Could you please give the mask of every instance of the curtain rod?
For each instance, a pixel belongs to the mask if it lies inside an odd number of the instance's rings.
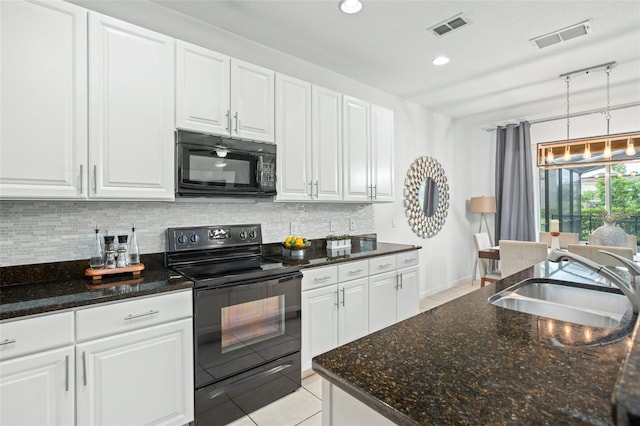
[[[603,113],[607,111],[604,107],[595,109],[579,112],[569,114],[570,118],[578,117],[598,113]],[[568,115],[559,115],[551,117],[547,117],[539,119],[529,121],[532,125],[551,121],[562,120],[566,119]],[[633,102],[610,107],[609,110],[610,111],[629,108],[633,107],[640,106],[640,101],[635,101],[637,102]],[[487,132],[496,132],[496,127],[486,129]]]

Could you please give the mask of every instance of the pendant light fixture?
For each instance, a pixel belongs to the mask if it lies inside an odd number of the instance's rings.
[[[566,139],[538,144],[538,167],[549,169],[553,168],[582,167],[586,165],[626,163],[631,161],[636,162],[640,161],[640,152],[636,148],[636,144],[640,144],[640,131],[617,134],[610,134],[611,106],[611,91],[610,84],[611,70],[616,66],[616,62],[607,63],[583,69],[560,75],[565,81],[566,85]],[[604,71],[606,75],[606,109],[598,111],[605,114],[607,126],[606,135],[581,138],[570,140],[570,134],[571,117],[585,115],[593,112],[576,113],[572,116],[570,109],[570,83],[573,78],[580,75],[592,75],[600,71]]]

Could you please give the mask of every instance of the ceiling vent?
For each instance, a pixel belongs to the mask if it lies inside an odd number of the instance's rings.
[[[589,20],[577,24],[557,31],[556,31],[528,40],[540,49],[575,38],[581,36],[591,33],[591,25]]]
[[[469,24],[471,22],[461,13],[459,13],[427,29],[433,32],[434,35],[438,36],[442,36]]]

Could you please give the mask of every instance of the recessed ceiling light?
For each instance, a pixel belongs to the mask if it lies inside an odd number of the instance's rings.
[[[449,63],[450,59],[448,57],[444,56],[440,56],[438,57],[437,57],[431,62],[435,65],[443,65]]]
[[[350,14],[354,14],[358,12],[362,9],[363,5],[361,1],[359,0],[342,0],[340,4],[340,9],[343,13]]]

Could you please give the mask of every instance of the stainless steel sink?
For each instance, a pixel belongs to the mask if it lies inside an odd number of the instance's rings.
[[[542,281],[538,279],[529,279],[508,288],[490,297],[488,301],[494,305],[513,310],[563,321],[594,327],[619,327],[633,316],[632,307],[628,299],[625,295],[596,289],[572,286],[570,282],[565,284]]]

